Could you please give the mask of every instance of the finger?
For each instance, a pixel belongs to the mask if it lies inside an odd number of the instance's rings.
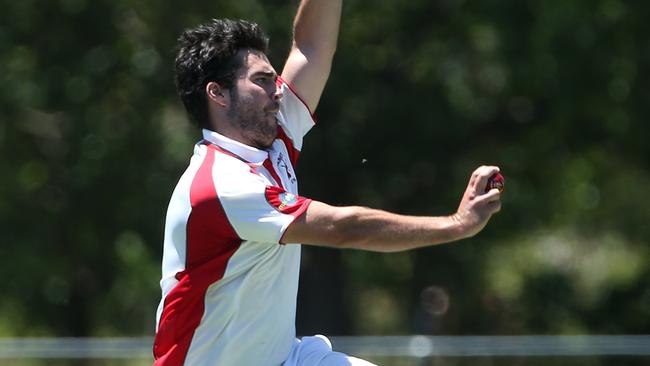
[[[495,201],[493,202],[489,202],[489,203],[488,207],[490,208],[491,215],[492,214],[498,213],[501,209],[502,205],[500,201]]]
[[[500,197],[502,193],[502,191],[497,188],[493,188],[489,190],[482,196],[486,197],[484,198],[489,201],[500,200]]]
[[[474,180],[474,184],[473,188],[474,188],[477,194],[482,194],[487,186],[489,178],[496,174],[500,172],[499,167],[495,166],[482,166],[475,170]]]
[[[499,212],[501,209],[501,202],[500,197],[502,192],[495,188],[489,191],[481,197],[486,206],[488,211],[492,214]]]
[[[487,205],[496,203],[501,202],[501,196],[502,192],[495,188],[494,188],[483,194],[475,198],[475,202],[482,205]]]
[[[501,193],[502,192],[495,188],[488,191],[488,192],[476,197],[476,201],[483,203],[488,203],[499,202],[500,200]]]

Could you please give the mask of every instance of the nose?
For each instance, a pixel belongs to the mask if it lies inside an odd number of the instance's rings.
[[[277,86],[276,86],[273,93],[272,98],[275,101],[280,101],[283,96],[283,94],[281,90],[282,89]]]

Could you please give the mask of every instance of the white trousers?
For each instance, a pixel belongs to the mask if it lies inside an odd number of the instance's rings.
[[[309,337],[304,337],[300,340],[296,339],[289,356],[282,366],[378,366],[367,361],[340,353],[332,351],[331,343],[328,338],[322,335],[316,335]]]

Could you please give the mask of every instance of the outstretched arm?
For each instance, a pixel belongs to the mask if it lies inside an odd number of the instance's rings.
[[[312,202],[307,210],[288,227],[282,239],[283,243],[300,243],[343,248],[351,248],[385,252],[398,251],[449,242],[473,236],[483,229],[492,215],[500,210],[500,193],[497,188],[485,193],[489,177],[498,172],[499,168],[492,166],[484,166],[477,169],[472,176],[456,213],[449,216],[432,217],[399,215],[383,211],[360,207],[333,207],[317,201]]]
[[[342,0],[302,0],[293,23],[293,44],[281,75],[296,90],[312,113],[315,111],[326,82],[329,76],[333,57],[335,52],[338,35],[342,4]]]

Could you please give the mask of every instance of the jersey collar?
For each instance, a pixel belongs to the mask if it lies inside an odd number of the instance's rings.
[[[203,129],[203,138],[209,142],[229,152],[234,154],[251,163],[262,164],[268,156],[268,152],[264,150],[261,150],[239,142],[213,131],[207,129]]]

